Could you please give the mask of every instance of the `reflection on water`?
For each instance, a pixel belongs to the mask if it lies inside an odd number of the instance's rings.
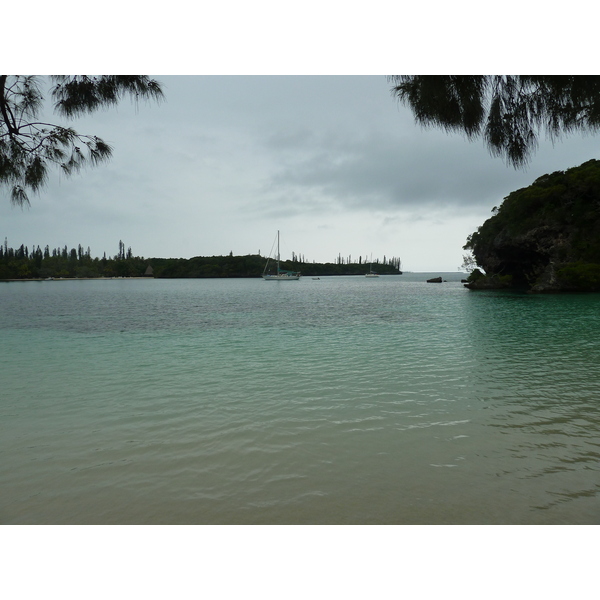
[[[61,282],[0,286],[3,395],[0,406],[2,464],[0,468],[0,522],[14,523],[599,523],[600,315],[600,296],[539,296],[465,290],[459,282],[434,285],[403,277],[331,278],[281,283],[245,280]]]

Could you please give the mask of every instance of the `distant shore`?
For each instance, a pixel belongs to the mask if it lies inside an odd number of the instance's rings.
[[[0,283],[5,282],[41,282],[48,281],[52,282],[57,281],[118,281],[122,280],[127,281],[143,280],[170,279],[232,279],[232,277],[164,277],[140,276],[118,276],[112,277],[100,276],[98,277],[68,277],[46,278],[0,278]],[[461,281],[464,283],[468,273],[448,271],[428,271],[424,272],[404,272],[403,280],[412,281],[434,282],[437,283]],[[364,277],[364,274],[347,274],[325,275],[322,274],[321,277],[355,277],[359,278]],[[245,277],[233,277],[233,279],[262,279],[258,276],[247,276]],[[384,277],[396,277],[399,273],[392,274],[380,274]],[[300,277],[302,279],[311,279],[309,275]]]
[[[69,277],[47,278],[37,278],[15,279],[0,279],[0,282],[19,282],[30,281],[34,282],[49,281],[75,281],[90,280],[94,281],[99,280],[145,280],[156,279],[153,277],[148,277],[140,276],[138,277]]]

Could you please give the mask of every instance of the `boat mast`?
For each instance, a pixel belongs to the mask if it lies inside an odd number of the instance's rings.
[[[278,229],[277,240],[277,245],[278,243],[277,252],[277,276],[279,276],[280,272],[280,248],[279,239],[280,233]]]

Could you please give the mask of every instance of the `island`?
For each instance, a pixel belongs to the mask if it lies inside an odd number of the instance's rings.
[[[77,249],[40,247],[29,248],[23,245],[14,249],[6,241],[0,245],[0,281],[25,280],[36,281],[66,279],[155,278],[246,278],[261,277],[267,258],[257,254],[238,256],[231,254],[223,256],[198,256],[191,258],[147,258],[134,256],[130,247],[126,252],[124,243],[120,241],[118,254],[112,257],[92,258],[90,248],[84,249],[80,244]],[[304,276],[316,277],[334,275],[365,275],[369,270],[369,265],[361,260],[357,262],[340,256],[336,262],[326,263],[307,262],[295,255],[293,260],[281,261],[281,268],[299,272]],[[402,275],[400,259],[395,257],[373,260],[373,265],[380,275]]]
[[[522,289],[532,293],[569,292],[600,292],[600,161],[594,159],[567,170],[554,172],[540,177],[528,187],[513,192],[506,197],[500,207],[492,209],[493,215],[469,237],[464,248],[472,252],[473,258],[478,267],[472,271],[465,286],[473,290],[511,288]]]

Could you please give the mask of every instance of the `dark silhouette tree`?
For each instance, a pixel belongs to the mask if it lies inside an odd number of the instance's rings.
[[[112,151],[111,147],[97,136],[79,134],[72,128],[38,121],[43,103],[42,85],[44,78],[33,76],[18,76],[0,75],[0,185],[9,187],[12,204],[22,206],[30,204],[27,191],[38,192],[47,181],[49,167],[56,166],[68,176],[87,165],[93,166],[110,158]],[[91,113],[100,108],[115,105],[127,94],[135,99],[163,99],[161,84],[147,76],[119,76],[113,75],[83,76],[51,76],[50,96],[54,102],[54,110],[58,115],[68,118],[74,118],[83,114]]]
[[[577,131],[595,132],[600,126],[600,76],[445,76],[413,76],[399,75],[388,78],[394,84],[392,94],[411,108],[419,125],[440,127],[447,131],[461,131],[470,139],[483,136],[493,156],[501,156],[513,167],[523,167],[537,148],[539,136],[543,131],[554,142],[562,135]]]

